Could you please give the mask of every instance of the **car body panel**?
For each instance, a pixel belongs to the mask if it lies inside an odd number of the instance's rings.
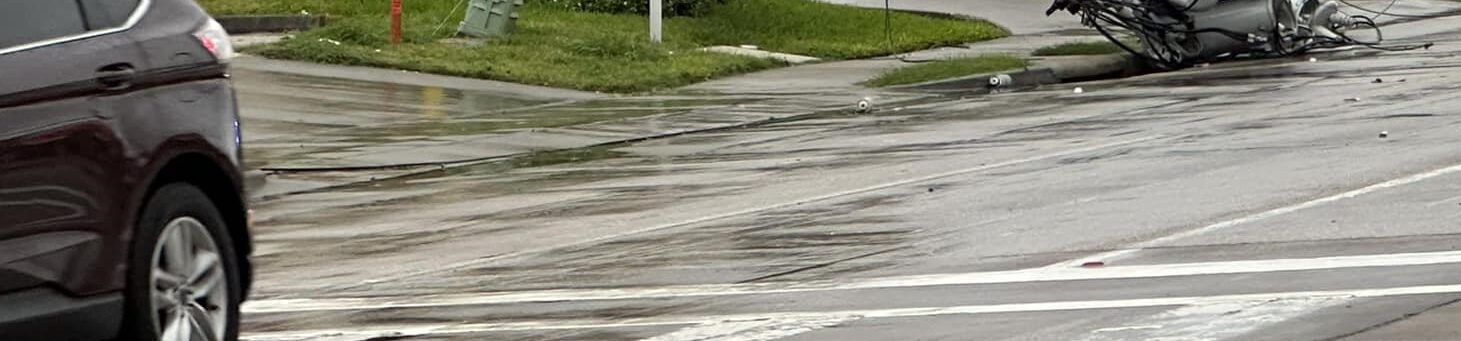
[[[217,179],[219,184],[203,187],[228,220],[240,255],[247,256],[251,248],[246,228],[237,107],[225,64],[220,63],[191,35],[210,20],[200,7],[188,0],[141,0],[149,12],[134,19],[135,27],[74,39],[54,39],[54,43],[0,53],[0,173],[0,304],[8,308],[0,317],[0,340],[34,326],[112,326],[121,324],[121,292],[124,287],[132,235],[144,204],[154,188],[172,180],[163,171],[179,160],[201,161],[208,166],[189,170],[186,175]],[[100,82],[99,74],[120,68],[134,70],[127,83]],[[58,306],[101,311],[57,312]],[[118,20],[115,12],[89,20]],[[248,267],[244,258],[245,282],[247,287]],[[94,321],[100,315],[116,321]]]

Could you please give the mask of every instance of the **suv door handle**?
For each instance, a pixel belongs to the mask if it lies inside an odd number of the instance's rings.
[[[136,72],[132,65],[124,63],[120,63],[103,67],[97,70],[95,79],[102,85],[109,90],[116,90],[130,87],[132,80],[136,77]]]

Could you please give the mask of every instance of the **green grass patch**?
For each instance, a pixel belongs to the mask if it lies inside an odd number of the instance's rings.
[[[276,44],[248,48],[243,51],[272,58],[350,65],[372,66],[585,90],[624,93],[667,89],[724,76],[783,66],[779,61],[696,51],[702,46],[752,44],[771,51],[809,55],[832,60],[893,54],[939,46],[992,39],[1009,33],[985,21],[935,18],[903,13],[892,14],[893,44],[889,44],[883,33],[883,11],[827,4],[809,0],[736,0],[712,8],[703,16],[666,18],[664,44],[649,44],[647,18],[635,15],[576,12],[530,2],[522,8],[514,35],[472,47],[439,41],[453,33],[463,14],[454,10],[455,0],[405,2],[405,44],[395,46],[388,43],[388,0],[199,0],[214,15],[237,14],[300,13],[331,15],[330,26],[298,34],[292,39]]]
[[[809,0],[733,0],[714,9],[706,16],[682,20],[679,28],[693,32],[697,43],[708,45],[727,45],[750,44],[757,45],[766,50],[812,56],[827,59],[848,59],[887,55],[929,48],[998,38],[1008,35],[1007,31],[985,21],[936,18],[906,13],[894,12],[888,18],[891,23],[891,43],[885,28],[885,13],[881,10],[835,5]]]
[[[866,86],[879,87],[919,83],[929,81],[1021,68],[1028,65],[1027,61],[1019,57],[998,55],[943,60],[912,65],[892,70],[881,75],[867,82]]]
[[[388,43],[386,20],[367,17],[346,17],[327,27],[299,34],[293,39],[277,44],[254,47],[243,51],[273,58],[302,60],[327,63],[404,69],[432,73],[606,92],[634,92],[668,88],[726,75],[776,67],[780,63],[769,60],[696,51],[693,46],[674,41],[659,45],[648,43],[647,31],[634,30],[641,24],[638,17],[574,12],[529,7],[522,10],[522,17],[539,20],[520,20],[517,33],[510,37],[472,46],[440,42],[436,39],[455,30],[451,23],[439,33],[433,34],[435,23],[431,18],[408,21],[404,44],[395,47]]]
[[[1087,42],[1067,43],[1039,48],[1032,53],[1035,56],[1063,56],[1086,55],[1099,55],[1119,53],[1124,52],[1120,47],[1108,41],[1101,41],[1099,42]]]

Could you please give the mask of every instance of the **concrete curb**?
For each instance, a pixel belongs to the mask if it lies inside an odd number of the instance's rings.
[[[321,15],[229,15],[227,16],[219,16],[215,18],[230,34],[237,34],[267,32],[281,32],[305,30],[325,25],[328,17]]]
[[[725,46],[713,46],[701,48],[698,50],[703,51],[746,56],[758,58],[778,60],[790,64],[802,64],[815,62],[819,62],[822,60],[814,57],[761,50],[753,47],[751,48],[732,46]]]
[[[314,63],[273,59],[249,55],[241,55],[229,65],[233,69],[320,77],[432,87],[440,87],[490,92],[512,97],[548,100],[579,100],[612,97],[611,95],[575,90],[489,80],[441,75],[380,68]]]
[[[1010,82],[1000,86],[1035,86],[1060,83],[1137,75],[1148,72],[1148,68],[1135,57],[1128,54],[1112,54],[1095,56],[1049,57],[1036,60],[1033,65],[1022,69],[967,76],[889,87],[893,89],[907,89],[941,91],[955,91],[990,88],[990,78],[999,75],[1010,75]]]

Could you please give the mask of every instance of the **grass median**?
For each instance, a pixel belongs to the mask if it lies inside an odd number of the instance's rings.
[[[893,38],[885,39],[883,11],[821,3],[811,0],[732,0],[697,17],[674,17],[666,19],[664,43],[649,44],[647,19],[638,15],[576,12],[530,2],[521,9],[516,32],[508,38],[491,40],[476,46],[441,41],[453,33],[462,14],[454,1],[408,1],[405,5],[405,44],[392,45],[388,43],[387,1],[347,0],[292,1],[284,0],[200,0],[214,15],[300,13],[331,15],[331,25],[299,34],[281,43],[247,48],[245,52],[272,58],[403,69],[434,73],[605,92],[640,92],[671,88],[714,78],[782,66],[773,60],[698,51],[703,46],[752,44],[769,51],[808,55],[830,60],[870,57],[997,38],[1009,33],[986,21],[936,18],[904,13],[891,14]]]

